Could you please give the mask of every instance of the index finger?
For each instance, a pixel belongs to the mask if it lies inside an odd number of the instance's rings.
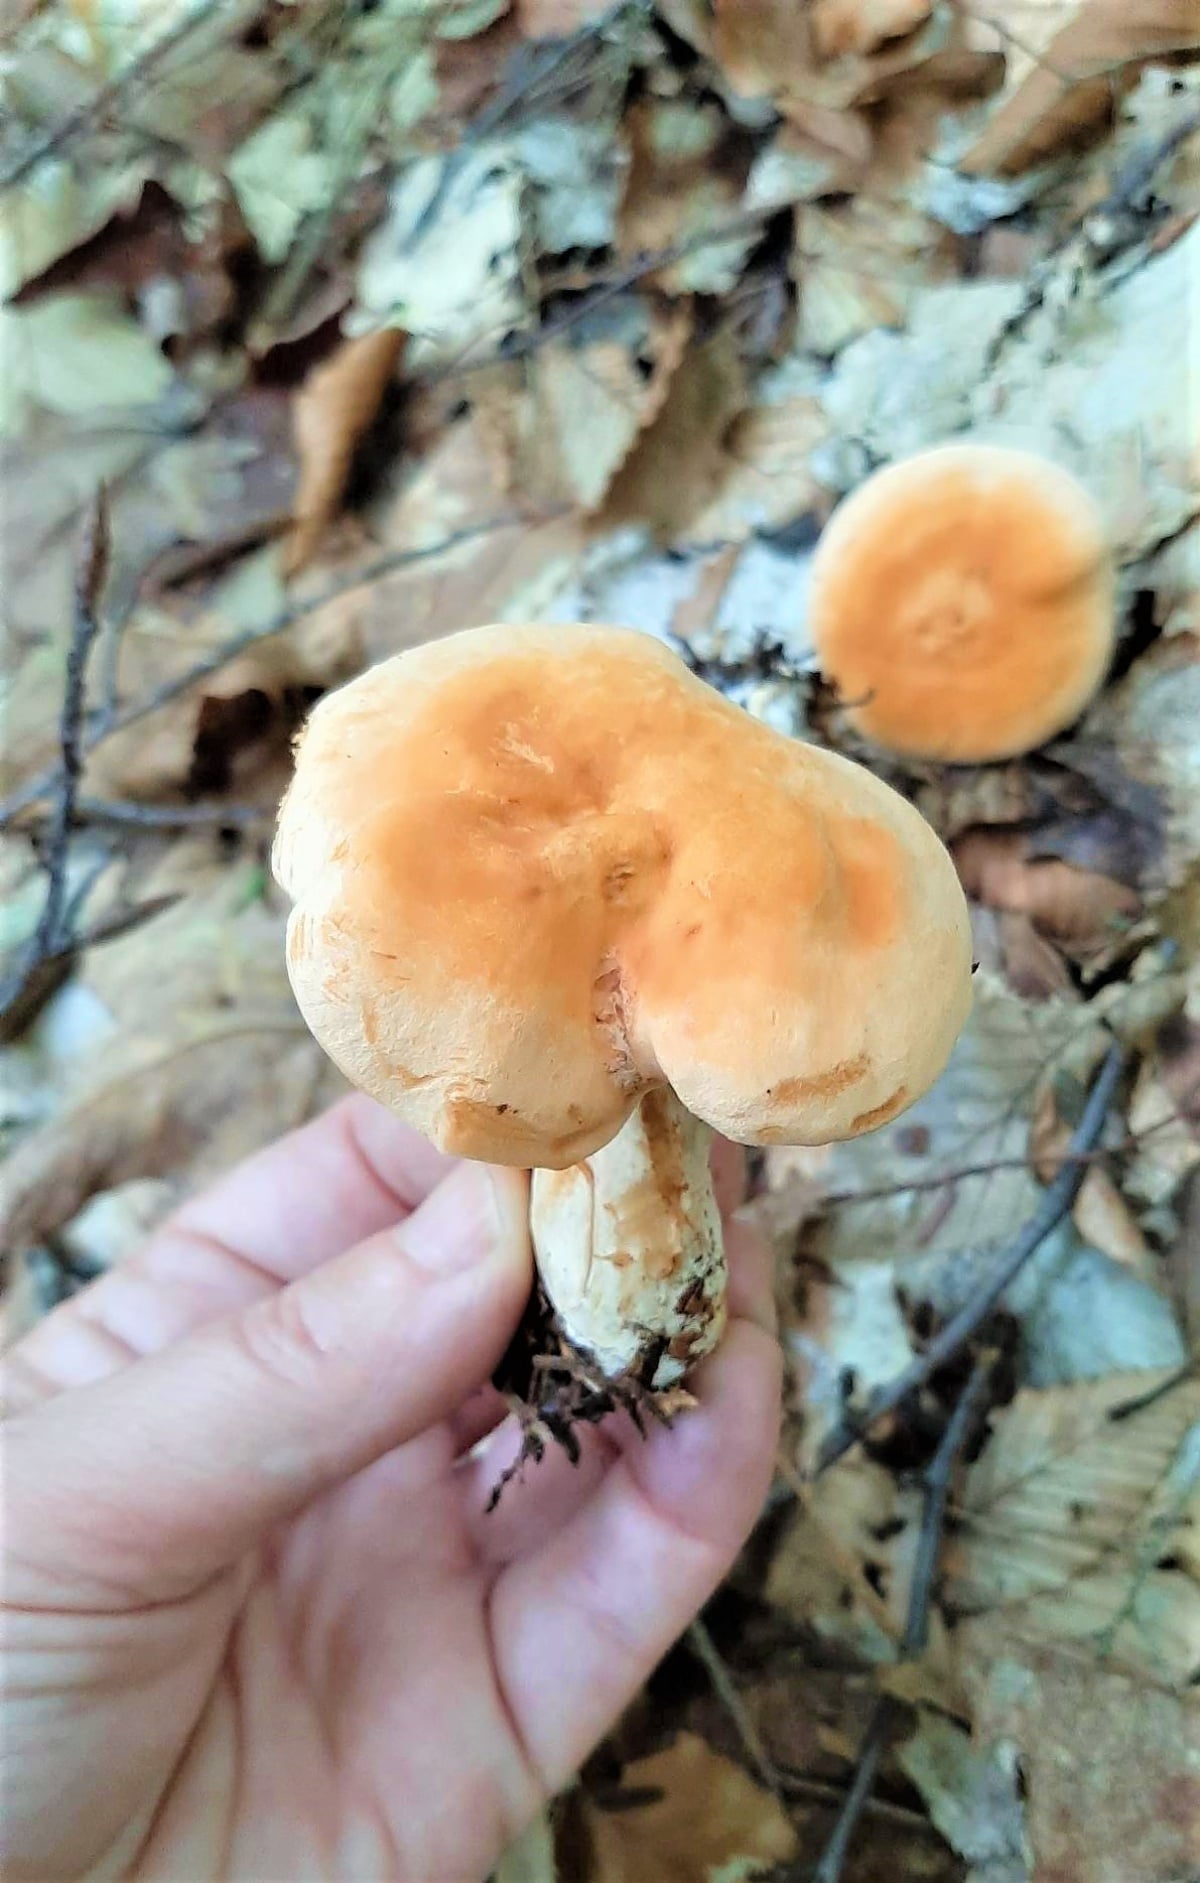
[[[356,1093],[253,1156],[185,1205],[161,1226],[145,1246],[40,1322],[8,1358],[5,1386],[8,1405],[16,1410],[68,1387],[90,1383],[273,1291],[412,1213],[454,1163],[376,1102]]]

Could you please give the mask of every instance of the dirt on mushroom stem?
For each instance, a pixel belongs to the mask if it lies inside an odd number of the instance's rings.
[[[668,1086],[648,1089],[616,1136],[592,1156],[564,1170],[534,1172],[531,1199],[531,1229],[538,1270],[570,1343],[593,1360],[605,1378],[635,1376],[654,1389],[676,1385],[696,1361],[716,1345],[724,1328],[726,1275],[722,1231],[709,1166],[712,1130],[689,1113]]]

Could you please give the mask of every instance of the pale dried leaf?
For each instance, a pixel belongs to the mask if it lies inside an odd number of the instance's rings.
[[[792,203],[841,193],[859,185],[870,161],[873,143],[871,127],[865,115],[814,106],[805,111],[803,127],[794,120],[784,124],[756,156],[749,173],[742,205],[747,209],[776,208]]]
[[[300,472],[295,502],[295,528],[285,551],[284,573],[295,574],[310,559],[326,527],[338,511],[356,446],[376,415],[404,344],[404,335],[396,328],[383,328],[342,342],[333,355],[310,373],[293,401],[293,420]]]
[[[1178,1484],[1180,1462],[1195,1469],[1193,1430],[1200,1415],[1200,1380],[1158,1368],[1047,1390],[1025,1389],[995,1421],[992,1437],[965,1480],[951,1565],[950,1600],[970,1613],[1001,1611],[1007,1630],[1031,1640],[1072,1639],[1147,1670],[1160,1680],[1183,1682],[1200,1660],[1200,1589],[1172,1563],[1172,1537],[1188,1520],[1189,1483]]]
[[[478,343],[493,351],[506,334],[524,324],[529,312],[522,275],[521,176],[506,145],[480,145],[464,153],[444,185],[442,159],[421,159],[406,168],[393,188],[388,217],[367,241],[357,274],[358,320],[363,326],[396,325],[409,331],[411,364],[419,366],[456,361]]]
[[[686,307],[666,309],[635,304],[605,312],[559,339],[541,346],[529,360],[491,369],[477,385],[472,401],[475,418],[489,444],[498,452],[502,487],[520,503],[536,509],[570,502],[590,511],[598,507],[640,432],[653,422],[664,403],[690,334],[690,310]]]
[[[922,1709],[918,1729],[897,1749],[900,1763],[927,1803],[934,1823],[956,1851],[975,1865],[1013,1864],[1023,1871],[1028,1852],[1015,1746],[975,1747],[969,1734],[942,1714]]]
[[[759,402],[735,416],[725,435],[716,491],[690,524],[689,536],[697,543],[741,542],[754,531],[777,530],[824,509],[827,497],[812,466],[813,454],[828,435],[828,421],[818,396],[803,389],[790,394],[782,387],[776,396],[760,385]],[[796,656],[807,642],[803,627],[803,574],[793,555],[791,591],[784,642]],[[744,629],[749,621],[743,612],[739,625]]]
[[[333,644],[357,647],[360,665],[466,627],[497,620],[542,619],[557,594],[574,577],[583,548],[582,523],[559,508],[544,516],[523,514],[506,492],[477,420],[469,414],[446,428],[424,454],[413,475],[377,509],[372,527],[383,551],[449,544],[441,553],[378,578],[316,610],[306,623],[310,634],[324,633]],[[348,567],[362,566],[362,546],[357,544]],[[322,581],[339,572],[326,562]]]
[[[611,0],[515,0],[516,18],[522,32],[529,38],[564,38],[599,20],[611,10]]]
[[[908,0],[857,0],[858,23],[848,33],[846,4],[831,0],[826,15],[827,48],[819,44],[820,8],[798,7],[793,0],[715,0],[712,33],[712,54],[736,91],[748,97],[770,97],[785,117],[814,103],[840,109],[873,99],[891,81],[930,62],[953,42],[953,12],[906,4]],[[884,23],[888,15],[897,20],[904,13],[916,15],[910,28],[899,37],[890,36]],[[871,15],[882,30],[869,25]],[[860,40],[865,51],[848,41]]]
[[[919,1495],[899,1488],[889,1472],[857,1456],[806,1486],[804,1504],[796,1510],[774,1549],[764,1592],[767,1600],[788,1617],[873,1663],[892,1660],[905,1623],[911,1548],[919,1512]]]
[[[94,414],[111,409],[149,408],[165,397],[174,384],[174,371],[154,340],[126,313],[118,296],[96,291],[90,294],[52,296],[20,309],[0,308],[0,353],[5,367],[0,379],[0,437],[22,434],[35,407],[70,415]]]
[[[695,1734],[683,1733],[667,1749],[624,1767],[622,1787],[662,1793],[655,1801],[609,1813],[585,1804],[595,1883],[703,1883],[747,1883],[764,1865],[789,1859],[795,1851],[796,1835],[780,1804],[730,1760],[717,1753]]]
[[[1028,1001],[982,970],[976,975],[974,1008],[940,1081],[895,1123],[832,1149],[829,1187],[834,1192],[886,1191],[861,1204],[840,1207],[824,1227],[818,1244],[823,1254],[849,1266],[867,1250],[874,1259],[908,1256],[911,1287],[930,1285],[939,1273],[938,1251],[957,1252],[1005,1241],[1027,1217],[1042,1193],[1028,1164],[1030,1118],[1042,1084],[1066,1067],[1077,1077],[1090,1072],[1100,1040],[1095,1017],[1072,999]],[[944,1189],[935,1181],[945,1173]]]
[[[912,294],[953,271],[946,233],[930,219],[898,202],[864,193],[834,208],[805,207],[796,217],[792,271],[799,293],[799,335],[803,346],[820,355],[834,355],[855,338],[874,329],[901,325]]]
[[[531,216],[539,250],[546,255],[557,255],[572,249],[601,249],[615,244],[618,212],[625,178],[628,154],[617,138],[615,117],[603,114],[591,119],[565,113],[538,118],[514,131],[513,146],[530,188]]]
[[[1134,665],[1124,682],[1105,704],[1105,717],[1115,738],[1119,758],[1131,776],[1161,792],[1168,806],[1166,880],[1176,887],[1200,860],[1200,741],[1195,734],[1200,721],[1200,635],[1182,631],[1159,643]]]
[[[284,910],[268,906],[258,893],[258,874],[224,868],[164,912],[87,957],[87,982],[120,1028],[101,1054],[84,1054],[59,1113],[23,1140],[7,1163],[0,1241],[18,1247],[59,1232],[96,1194],[134,1179],[165,1176],[181,1181],[212,1173],[299,1122],[340,1083],[304,1027],[288,986],[283,953]],[[181,858],[174,858],[168,875],[146,882],[147,896],[180,879]]]
[[[1148,1060],[1140,1068],[1129,1105],[1129,1129],[1139,1146],[1124,1179],[1128,1194],[1150,1205],[1160,1204],[1173,1197],[1200,1162],[1200,1079],[1178,1089],[1167,1083],[1160,1066]]]

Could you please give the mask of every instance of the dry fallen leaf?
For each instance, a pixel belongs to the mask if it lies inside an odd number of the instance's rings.
[[[932,0],[815,0],[812,10],[812,28],[815,48],[820,57],[828,59],[848,52],[862,54],[873,52],[890,40],[901,38],[922,25],[932,12]]]
[[[611,11],[611,0],[516,0],[515,15],[522,32],[529,38],[565,38],[592,24]]]
[[[858,1456],[806,1486],[804,1506],[796,1510],[775,1547],[764,1591],[767,1602],[827,1640],[840,1642],[868,1661],[891,1661],[903,1631],[908,1595],[908,1580],[920,1498],[916,1491],[902,1490],[887,1470]]]
[[[632,106],[623,119],[630,156],[618,227],[619,252],[631,258],[690,243],[734,220],[748,171],[746,151],[719,107],[688,97],[647,100]],[[653,280],[671,293],[726,293],[733,287],[760,232],[753,223],[720,240],[701,241],[657,272]]]
[[[592,1851],[592,1883],[709,1883],[747,1883],[764,1866],[789,1859],[795,1852],[796,1836],[780,1804],[730,1760],[719,1755],[695,1734],[683,1733],[667,1749],[627,1765],[622,1775],[622,1790],[657,1794],[652,1801],[605,1812],[589,1802],[584,1808]]]
[[[910,0],[827,0],[825,8],[797,6],[794,0],[714,0],[711,52],[735,90],[749,98],[769,97],[785,117],[816,103],[838,109],[873,100],[890,81],[931,61],[953,41],[954,16]],[[888,24],[909,18],[909,27],[896,35]]]
[[[819,1253],[850,1270],[857,1261],[905,1258],[913,1287],[937,1277],[941,1256],[995,1247],[1016,1231],[1043,1194],[1028,1163],[1029,1123],[1038,1093],[1055,1072],[1068,1067],[1077,1077],[1090,1075],[1100,1037],[1096,1017],[1074,999],[1027,1001],[982,969],[975,977],[975,1006],[942,1078],[925,1098],[883,1129],[832,1148],[827,1186],[833,1192],[883,1191],[860,1204],[842,1205],[829,1217],[814,1242]]]
[[[312,616],[313,631],[326,623],[334,640],[353,637],[361,648],[360,665],[468,626],[506,619],[538,619],[575,572],[582,551],[583,524],[562,505],[541,515],[524,514],[506,493],[475,416],[467,413],[446,428],[396,493],[378,506],[371,525],[383,552],[449,544],[444,550],[351,591]],[[361,564],[361,549],[355,550],[354,565]]]
[[[950,238],[933,220],[899,202],[864,192],[835,207],[806,206],[797,213],[791,270],[799,296],[799,334],[804,346],[819,355],[835,355],[853,339],[878,328],[901,326],[912,292],[953,273]]]
[[[1178,1565],[1177,1540],[1197,1522],[1190,1504],[1199,1465],[1200,1380],[1154,1369],[1041,1390],[1024,1389],[1009,1408],[995,1415],[992,1436],[968,1474],[961,1497],[949,1567],[948,1598],[960,1612],[998,1616],[1007,1635],[1029,1642],[1070,1642],[1097,1658],[1133,1668],[1162,1685],[1183,1686],[1200,1666],[1200,1585]]]
[[[668,307],[634,302],[605,311],[538,349],[529,359],[491,369],[476,382],[472,402],[475,419],[486,442],[499,454],[499,485],[517,504],[535,510],[571,502],[590,512],[599,506],[640,432],[653,422],[667,397],[691,329],[689,306]]]
[[[1163,639],[1135,664],[1118,689],[1102,705],[1112,729],[1119,758],[1131,776],[1163,794],[1167,807],[1166,881],[1176,888],[1200,860],[1200,745],[1195,736],[1200,718],[1200,635],[1184,631]]]
[[[1140,899],[1133,889],[1107,876],[1033,853],[1033,840],[1024,832],[981,828],[966,831],[951,847],[966,892],[988,906],[1030,916],[1036,927],[1083,955],[1108,943],[1140,910]]]
[[[1057,28],[1035,51],[1012,94],[1001,99],[981,134],[960,160],[960,168],[970,175],[1011,174],[1056,153],[1068,140],[1090,130],[1106,117],[1126,69],[1143,61],[1200,47],[1200,20],[1194,0],[1081,0],[1067,9],[1055,5],[1050,14]],[[1064,10],[1070,16],[1057,23]]]
[[[727,443],[732,423],[746,405],[745,373],[732,332],[722,328],[709,339],[693,343],[676,372],[663,405],[655,420],[640,436],[612,484],[603,515],[608,523],[638,522],[666,543],[677,537],[718,494],[729,465]]]
[[[1034,1875],[1042,1883],[1188,1883],[1200,1871],[1200,1712],[1191,1696],[1171,1697],[1065,1649],[1010,1641],[999,1628],[987,1622],[969,1624],[964,1657],[974,1697],[975,1740],[982,1747],[1019,1749]]]
[[[334,354],[311,372],[293,401],[293,420],[301,473],[295,501],[295,526],[285,552],[284,570],[289,576],[298,572],[309,560],[340,503],[357,443],[376,415],[406,338],[399,329],[386,327],[341,342]]]
[[[58,1233],[92,1197],[130,1179],[167,1175],[181,1185],[215,1172],[302,1120],[342,1085],[307,1032],[290,994],[283,956],[284,911],[262,900],[260,871],[213,866],[202,861],[199,888],[126,936],[88,954],[83,981],[116,1023],[103,1051],[84,1054],[55,1116],[24,1138],[7,1164],[0,1242],[12,1249]],[[146,896],[188,882],[183,856],[178,854],[144,888]],[[212,839],[192,844],[192,857],[216,854]]]

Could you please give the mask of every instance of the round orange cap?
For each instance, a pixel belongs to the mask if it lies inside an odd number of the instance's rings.
[[[915,1099],[939,1073],[969,1007],[971,951],[966,903],[948,853],[914,807],[860,766],[767,729],[694,676],[670,650],[640,633],[597,627],[500,626],[462,632],[386,661],[318,704],[299,743],[296,774],[281,812],[273,865],[294,901],[287,952],[295,992],[312,1030],[348,1076],[451,1152],[504,1163],[563,1168],[608,1142],[648,1087],[667,1082],[693,1115],[743,1143],[823,1142],[871,1128]]]
[[[935,448],[877,472],[840,506],[823,533],[814,558],[810,604],[811,632],[823,670],[845,702],[852,722],[870,740],[902,755],[953,762],[978,762],[1014,756],[1036,748],[1075,720],[1103,680],[1112,654],[1115,626],[1112,570],[1098,508],[1070,474],[1033,454],[997,446],[966,443]]]

